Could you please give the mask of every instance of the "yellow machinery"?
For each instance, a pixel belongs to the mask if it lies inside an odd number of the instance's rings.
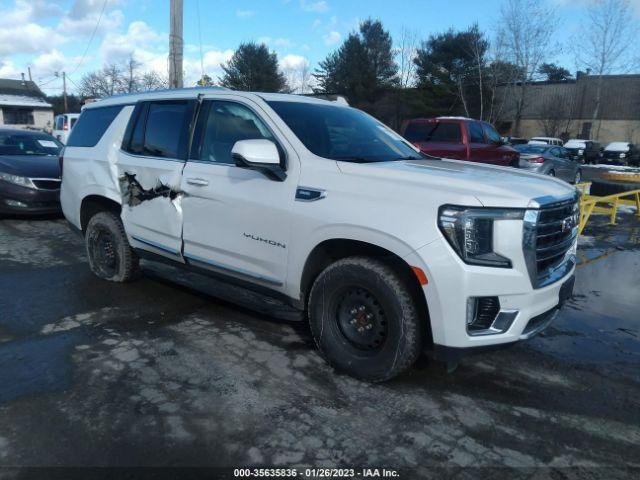
[[[582,233],[592,213],[604,213],[610,215],[610,224],[614,225],[616,222],[616,218],[618,207],[622,205],[636,206],[636,216],[640,217],[640,189],[636,190],[628,191],[605,196],[593,196],[588,193],[591,182],[576,184],[576,188],[580,191],[580,218],[578,234]]]

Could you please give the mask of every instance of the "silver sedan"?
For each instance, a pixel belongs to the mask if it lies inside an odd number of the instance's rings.
[[[520,154],[520,158],[518,168],[533,172],[557,177],[570,183],[580,183],[582,176],[579,162],[572,159],[570,154],[565,148],[557,146],[524,144],[513,146]]]

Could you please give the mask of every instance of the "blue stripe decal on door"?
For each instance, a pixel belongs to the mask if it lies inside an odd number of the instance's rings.
[[[280,286],[283,284],[279,280],[254,274],[250,272],[221,264],[197,256],[186,254],[184,254],[184,257],[189,260],[192,260],[199,263],[205,264],[212,267],[253,278],[258,280]]]
[[[161,244],[132,235],[131,237],[135,240],[137,241],[153,247],[159,249],[177,256],[180,255],[181,252],[168,247]]]

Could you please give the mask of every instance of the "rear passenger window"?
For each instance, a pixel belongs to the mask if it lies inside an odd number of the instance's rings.
[[[405,132],[405,138],[412,142],[435,142],[458,143],[462,141],[462,135],[459,123],[441,122],[430,122],[428,123],[410,123]]]
[[[187,148],[190,131],[190,124],[193,113],[193,101],[187,100],[147,102],[138,105],[131,120],[134,124],[128,127],[123,147],[128,152],[140,155],[177,159],[186,159]]]
[[[122,109],[123,105],[104,107],[85,109],[81,114],[76,125],[71,132],[67,145],[70,147],[94,147],[100,140],[105,132]]]
[[[144,147],[145,153],[150,155],[168,158],[180,158],[179,150],[182,139],[185,133],[184,128],[189,112],[188,103],[186,102],[164,103],[150,103],[149,108],[145,132],[145,140]]]
[[[477,122],[471,122],[467,125],[469,125],[469,130],[470,140],[469,138],[470,143],[485,143],[483,132],[481,125]]]
[[[409,123],[404,133],[404,137],[411,142],[423,142],[426,138],[429,125],[425,123],[421,123],[413,122],[414,123]]]

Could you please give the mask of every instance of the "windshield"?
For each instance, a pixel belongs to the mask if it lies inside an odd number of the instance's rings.
[[[4,133],[0,132],[0,155],[58,155],[62,146],[62,144],[52,137],[45,134],[9,133]]]
[[[548,148],[548,147],[542,145],[528,144],[517,145],[513,146],[514,149],[521,153],[525,153],[540,154],[544,153]]]
[[[614,151],[625,152],[629,150],[629,144],[625,142],[611,142],[606,146],[605,150],[610,151]]]
[[[425,157],[409,145],[397,134],[366,114],[356,109],[339,106],[285,101],[272,101],[268,103],[283,120],[307,149],[316,155],[330,159],[366,163],[410,159],[420,159]]]
[[[580,149],[584,149],[585,147],[585,142],[580,140],[569,140],[564,146],[565,148]]]

